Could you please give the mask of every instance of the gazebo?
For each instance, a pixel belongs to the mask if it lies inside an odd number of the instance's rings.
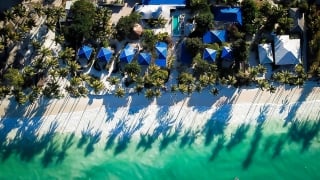
[[[205,48],[203,52],[203,59],[208,61],[209,62],[215,62],[216,56],[216,50],[214,50],[209,48]]]
[[[85,58],[85,59],[89,60],[92,53],[92,48],[88,46],[85,45],[83,46],[79,49],[77,54],[79,58]]]
[[[110,49],[102,47],[102,49],[101,47],[97,55],[97,59],[101,61],[106,62],[108,63],[110,60],[112,55],[112,51]]]
[[[146,53],[142,52],[143,53],[139,53],[138,58],[138,63],[141,65],[149,65],[151,61],[151,55],[150,53]]]
[[[121,62],[127,63],[131,63],[134,57],[135,53],[135,51],[133,47],[129,45],[128,45],[121,51],[123,52],[121,52],[119,57]]]

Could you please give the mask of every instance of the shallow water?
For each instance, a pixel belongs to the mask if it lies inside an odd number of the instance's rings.
[[[309,121],[305,123],[289,123],[284,127],[282,121],[271,120],[259,125],[253,125],[225,126],[219,123],[211,124],[210,128],[195,132],[185,132],[162,134],[158,138],[141,136],[140,138],[130,139],[124,136],[120,141],[119,137],[104,139],[100,139],[99,134],[94,134],[80,138],[69,134],[49,134],[37,139],[28,136],[16,139],[7,145],[1,147],[0,179],[156,179],[232,179],[236,178],[245,179],[320,179],[320,173],[318,163],[320,159],[320,140],[318,132],[320,128],[319,123]]]

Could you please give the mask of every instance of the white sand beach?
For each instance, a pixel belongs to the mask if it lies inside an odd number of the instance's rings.
[[[29,130],[35,131],[39,134],[47,133],[52,131],[62,133],[74,133],[78,136],[85,134],[99,136],[99,139],[103,140],[115,133],[121,137],[138,137],[142,134],[160,133],[168,133],[192,131],[197,132],[207,125],[208,121],[217,121],[222,122],[231,127],[246,123],[254,124],[263,122],[268,123],[276,120],[279,124],[286,124],[293,120],[315,120],[319,119],[320,111],[320,88],[314,82],[309,82],[302,87],[279,86],[274,94],[259,89],[254,87],[237,89],[230,87],[222,87],[218,96],[214,96],[206,91],[199,93],[194,93],[190,96],[185,95],[178,93],[176,94],[168,92],[163,94],[160,98],[150,101],[145,98],[143,94],[138,95],[136,94],[130,95],[123,98],[118,98],[112,95],[101,95],[97,96],[91,95],[85,98],[73,98],[67,97],[57,100],[40,100],[37,104],[21,106],[19,107],[15,101],[7,99],[1,100],[0,109],[0,113],[1,117],[0,124],[1,129],[7,128],[7,138],[13,138],[17,130],[22,128]]]

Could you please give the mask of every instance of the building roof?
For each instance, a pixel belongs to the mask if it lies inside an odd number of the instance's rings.
[[[156,49],[156,53],[157,51],[158,58],[162,59],[166,59],[167,55],[167,44],[164,42],[157,42],[155,47]]]
[[[203,43],[208,43],[206,44],[211,43],[222,42],[226,42],[227,37],[226,34],[226,30],[210,30],[212,31],[208,31],[204,34],[203,39]]]
[[[102,47],[102,49],[101,47],[97,55],[97,59],[100,59],[98,60],[109,62],[111,58],[112,54],[112,51],[110,49]]]
[[[272,47],[270,43],[266,44],[260,44],[258,45],[259,59],[261,64],[264,64],[273,63],[273,54]]]
[[[151,61],[151,53],[139,53],[138,59],[138,63],[141,65],[149,65]]]
[[[135,51],[133,47],[129,45],[128,45],[121,51],[123,52],[121,52],[119,57],[121,62],[130,63],[131,63],[134,57],[135,53]]]
[[[290,8],[289,10],[289,14],[290,16],[293,20],[293,26],[292,31],[298,31],[303,32],[305,28],[304,25],[305,27],[304,20],[304,14],[300,12],[298,8]]]
[[[89,60],[92,52],[92,48],[88,46],[84,46],[86,45],[82,46],[78,51],[78,54],[77,54],[79,58],[85,58],[85,59]]]
[[[135,8],[135,12],[139,13],[141,15],[141,19],[155,19],[160,17],[160,16],[166,19],[170,19],[170,10],[175,8],[175,6],[165,5],[137,5]]]
[[[203,59],[208,61],[210,62],[214,62],[216,58],[216,50],[211,49],[209,48],[205,48],[203,52]]]
[[[280,36],[275,36],[274,40],[275,58],[275,64],[278,65],[286,65],[299,64],[301,59],[301,52],[300,43],[300,39],[291,39],[290,40],[289,35],[282,35]]]
[[[159,58],[155,60],[155,64],[160,67],[166,67],[166,61],[167,63],[166,59],[160,58]]]
[[[221,55],[221,58],[224,59],[222,60],[233,61],[232,51],[230,47],[223,47]]]
[[[214,20],[217,21],[229,22],[233,23],[237,23],[241,25],[242,25],[242,16],[241,9],[238,7],[230,8],[232,7],[214,7],[213,10],[214,16]]]
[[[142,0],[142,4],[145,5],[168,5],[181,6],[185,6],[186,4],[186,0]]]

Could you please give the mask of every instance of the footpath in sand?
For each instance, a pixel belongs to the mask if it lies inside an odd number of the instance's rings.
[[[206,91],[199,93],[194,93],[189,96],[178,93],[165,93],[159,98],[152,101],[146,99],[143,94],[138,95],[134,94],[122,98],[118,98],[112,95],[90,95],[85,98],[75,98],[67,97],[57,100],[49,100],[43,99],[32,105],[19,106],[12,98],[1,100],[0,107],[0,130],[6,132],[6,136],[10,138],[14,136],[16,131],[22,128],[27,129],[31,129],[39,134],[43,134],[52,131],[62,133],[74,133],[79,136],[84,133],[93,134],[98,134],[102,137],[108,137],[114,133],[120,134],[124,136],[138,136],[141,134],[151,134],[158,130],[171,132],[192,130],[197,131],[208,125],[208,121],[218,121],[223,122],[229,125],[238,125],[244,123],[256,124],[265,121],[278,121],[282,123],[289,123],[294,120],[311,120],[315,121],[319,119],[320,111],[320,87],[317,87],[315,83],[308,82],[305,86],[301,87],[279,86],[275,93],[272,94],[254,87],[250,88],[232,88],[222,87],[218,96],[214,96]]]

